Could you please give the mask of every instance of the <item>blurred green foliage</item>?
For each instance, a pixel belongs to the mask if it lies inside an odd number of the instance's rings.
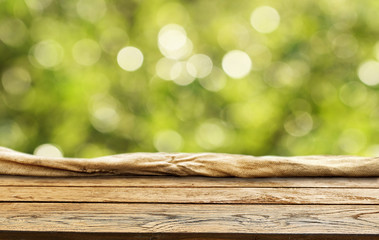
[[[48,143],[56,146],[68,157],[89,157],[126,152],[144,151],[223,152],[260,155],[349,154],[372,155],[379,154],[379,23],[378,19],[379,1],[314,1],[252,1],[248,0],[232,1],[169,1],[157,0],[137,1],[73,0],[63,1],[41,0],[0,0],[0,145],[31,153],[40,145]],[[226,54],[238,49],[237,57],[226,60]],[[122,55],[120,50],[131,46],[133,50]],[[269,6],[265,10],[255,11],[262,6]]]

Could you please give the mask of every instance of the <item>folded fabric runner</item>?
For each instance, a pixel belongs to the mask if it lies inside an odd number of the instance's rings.
[[[305,156],[289,157],[267,156],[258,157],[245,155],[214,153],[130,153],[100,157],[91,159],[42,157],[18,152],[7,148],[0,147],[0,174],[7,175],[42,176],[51,177],[109,175],[163,175],[186,176],[229,177],[313,177],[321,176],[356,177],[379,177],[379,157],[337,156]]]

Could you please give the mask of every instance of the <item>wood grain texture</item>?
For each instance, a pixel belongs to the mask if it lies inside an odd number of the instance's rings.
[[[15,176],[0,176],[0,186],[13,186],[17,187],[38,186],[74,187],[91,186],[96,187],[100,186],[109,187],[137,187],[175,188],[179,187],[192,188],[207,188],[211,187],[228,188],[233,188],[237,187],[242,188],[288,188],[304,188],[379,188],[379,178],[350,178],[328,177],[287,178],[219,178],[199,177],[145,176],[123,177],[118,176],[104,177],[88,177],[84,178],[80,177],[63,178],[51,177],[37,177]]]
[[[157,240],[170,239],[192,240],[199,239],[223,240],[232,239],[284,240],[337,239],[363,240],[379,239],[379,178],[226,178],[147,176],[121,177],[56,178],[0,176],[0,239],[23,239],[27,240],[46,239],[117,239]]]
[[[49,202],[98,202],[143,203],[213,203],[236,204],[240,203],[249,204],[351,204],[379,204],[379,189],[357,189],[309,188],[207,188],[136,188],[114,187],[0,187],[0,201],[26,201]]]
[[[71,233],[63,232],[16,232],[4,231],[0,233],[0,240],[12,240],[16,239],[21,240],[49,240],[53,239],[58,240],[88,240],[86,239],[95,240],[200,240],[204,239],[209,240],[285,240],[363,240],[379,240],[379,235],[363,235],[351,234],[347,235],[345,234],[341,235],[327,234],[274,234],[249,234],[229,233],[225,234],[213,233],[83,233],[69,232]]]
[[[39,231],[78,232],[108,232],[131,233],[186,233],[190,232],[203,233],[216,233],[295,234],[379,234],[379,205],[338,205],[334,206],[326,205],[213,205],[201,204],[105,204],[83,203],[0,203],[0,231]]]

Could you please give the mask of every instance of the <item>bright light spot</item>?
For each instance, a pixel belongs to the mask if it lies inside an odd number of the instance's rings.
[[[158,43],[164,48],[168,50],[177,50],[183,47],[185,44],[187,40],[186,32],[182,26],[175,24],[168,24],[161,29],[158,35]]]
[[[367,61],[361,64],[358,69],[358,75],[361,81],[367,85],[372,86],[379,84],[379,62],[371,60],[369,61]]]
[[[212,72],[211,73],[208,77],[200,79],[199,80],[201,86],[209,91],[211,91],[215,92],[219,91],[225,87],[227,81],[226,77],[224,73],[221,69],[217,68],[213,68]]]
[[[17,67],[15,67],[5,71],[2,76],[2,83],[5,91],[11,94],[17,95],[25,93],[29,88],[31,83],[31,79],[30,75],[25,69]]]
[[[172,59],[164,58],[162,58],[157,62],[156,67],[156,72],[158,76],[162,79],[167,80],[173,80],[175,76],[174,77],[171,70],[177,61]]]
[[[32,10],[39,12],[43,11],[46,7],[50,5],[51,1],[52,0],[25,0],[25,2],[29,9]]]
[[[338,144],[341,149],[345,152],[349,154],[355,154],[357,153],[365,147],[366,141],[366,137],[363,132],[357,129],[346,129],[341,135],[338,140]]]
[[[189,56],[192,52],[193,46],[191,41],[187,37],[186,32],[182,26],[175,24],[168,24],[161,29],[158,35],[158,46],[161,52],[165,57],[180,60],[178,59],[183,59]]]
[[[186,62],[176,62],[172,67],[170,73],[170,77],[171,75],[172,79],[176,84],[181,85],[183,86],[188,85],[194,81],[196,79],[188,73],[187,69],[186,65],[187,66]]]
[[[239,50],[234,50],[229,52],[223,57],[222,62],[222,67],[226,74],[233,78],[241,78],[245,76],[250,72],[252,67],[252,63],[250,58],[247,53],[244,52]]]
[[[104,0],[79,0],[76,7],[78,13],[80,17],[90,22],[94,23],[101,19],[105,14],[107,9],[106,4]]]
[[[187,58],[192,54],[193,46],[192,41],[189,39],[187,39],[186,44],[181,48],[177,50],[173,50],[173,51],[162,48],[160,48],[161,54],[168,58],[169,58],[177,60],[182,60]]]
[[[27,36],[27,31],[26,27],[22,21],[18,19],[13,19],[9,18],[11,19],[2,19],[0,22],[0,40],[4,42],[6,44],[13,47],[17,47],[24,43],[25,40]]]
[[[182,136],[175,131],[171,130],[163,130],[165,131],[161,131],[155,136],[154,141],[154,145],[156,149],[160,152],[177,152],[181,150],[182,146]]]
[[[78,63],[85,66],[90,66],[96,63],[99,59],[101,55],[101,50],[99,44],[95,41],[91,39],[83,39],[77,42],[76,42],[72,50],[72,53],[75,60]]]
[[[201,54],[194,54],[187,62],[187,70],[190,75],[196,78],[203,78],[207,76],[211,73],[213,65],[212,60],[207,55]]]
[[[117,101],[111,97],[106,95],[95,95],[92,100],[90,108],[91,118],[91,122],[95,129],[102,133],[106,133],[114,131],[118,126],[120,121],[120,117],[117,110]]]
[[[226,137],[225,131],[223,127],[220,123],[213,121],[208,121],[201,124],[196,131],[196,141],[199,145],[200,146],[205,149],[210,150],[220,147],[225,143]]]
[[[312,130],[313,126],[313,120],[310,114],[306,112],[297,112],[292,116],[284,123],[284,127],[287,132],[291,135],[297,137],[305,136],[306,135]]]
[[[159,77],[163,79],[168,81],[171,80],[175,82],[177,84],[183,86],[187,85],[193,82],[196,78],[191,75],[190,75],[187,69],[187,64],[186,62],[178,61],[172,59],[166,58],[162,58],[157,62],[156,67],[156,72]]]
[[[43,144],[39,146],[34,150],[34,155],[44,157],[50,157],[59,158],[63,157],[62,151],[56,146],[51,144]]]
[[[125,70],[128,71],[135,71],[141,67],[143,63],[143,59],[144,59],[142,52],[137,48],[130,46],[126,47],[125,47],[119,51],[117,57],[117,61],[120,67]]]
[[[367,91],[366,87],[362,84],[358,82],[351,82],[344,85],[340,88],[340,92],[339,96],[342,102],[346,105],[352,107],[356,107],[364,103],[367,97]]]
[[[32,50],[32,53],[34,57],[41,66],[47,68],[51,68],[56,66],[62,62],[64,54],[64,51],[60,44],[52,40],[45,40],[47,41],[42,41],[35,45]]]
[[[270,33],[277,29],[280,23],[280,16],[276,9],[273,8],[268,6],[263,6],[256,8],[252,13],[250,19],[251,24],[255,30],[256,30],[261,33]]]
[[[127,44],[128,40],[128,36],[124,30],[119,28],[113,27],[114,28],[110,28],[103,32],[100,39],[100,43],[103,49],[107,52],[112,54],[117,53],[117,51]]]

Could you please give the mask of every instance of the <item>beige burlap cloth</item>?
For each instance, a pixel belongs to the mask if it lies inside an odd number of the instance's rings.
[[[41,157],[22,153],[9,149],[0,147],[0,174],[7,175],[42,176],[83,176],[106,175],[163,175],[186,176],[231,177],[289,177],[322,176],[361,177],[379,177],[379,157],[335,156],[309,156],[287,157],[267,156],[259,157],[244,155],[212,153],[129,153],[89,159],[71,158],[57,158]]]

